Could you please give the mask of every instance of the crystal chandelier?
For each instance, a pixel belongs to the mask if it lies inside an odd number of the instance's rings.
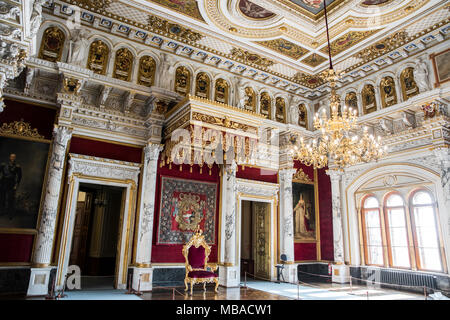
[[[300,146],[295,145],[297,141],[295,137],[291,139],[292,146],[290,153],[294,160],[298,160],[303,163],[309,166],[311,165],[315,168],[322,168],[328,165],[329,160],[340,169],[363,162],[367,162],[379,159],[385,153],[386,147],[381,147],[381,137],[376,138],[368,132],[368,128],[364,126],[362,136],[357,133],[359,127],[357,124],[357,111],[344,105],[340,111],[340,99],[336,92],[336,83],[340,75],[333,69],[331,57],[331,50],[329,38],[326,5],[326,1],[324,1],[324,8],[328,46],[330,68],[322,74],[324,79],[328,81],[331,88],[330,103],[331,117],[328,119],[325,111],[320,115],[316,113],[314,119],[314,128],[321,131],[321,137],[305,143],[302,137],[300,140]]]

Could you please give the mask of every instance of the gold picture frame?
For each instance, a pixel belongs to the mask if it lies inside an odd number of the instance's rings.
[[[434,85],[437,88],[444,83],[450,81],[450,48],[446,49],[446,50],[439,52],[435,54],[431,54],[430,57],[433,63],[433,67],[436,81]]]

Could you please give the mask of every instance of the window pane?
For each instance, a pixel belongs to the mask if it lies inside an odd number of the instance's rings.
[[[374,197],[370,197],[366,199],[364,203],[364,208],[378,208],[379,206],[378,200]]]
[[[404,207],[392,209],[387,208],[387,212],[389,225],[389,229],[390,239],[392,260],[393,266],[404,267],[410,267],[408,244],[406,225],[406,221]],[[388,200],[395,196],[399,198],[403,204],[403,200],[397,195],[392,195]],[[395,205],[398,205],[398,199],[394,200]]]
[[[403,199],[397,194],[393,194],[389,196],[387,200],[387,206],[392,207],[399,206],[403,206]]]
[[[422,268],[424,269],[431,270],[435,270],[439,271],[442,270],[440,255],[439,249],[435,248],[420,248],[419,250],[419,254]]]
[[[409,260],[409,256],[408,247],[392,247],[392,256],[393,264],[394,266],[403,267],[410,267]]]
[[[366,242],[368,256],[367,259],[368,259],[367,263],[372,264],[383,265],[383,252],[381,232],[380,215],[378,207],[378,203],[375,198],[371,198],[376,200],[376,209],[370,209],[365,212],[365,220],[366,238],[367,244]]]
[[[432,206],[424,206],[421,203],[421,206],[413,207],[415,227],[420,262],[422,269],[442,271],[442,269],[437,230],[434,207]],[[424,194],[429,197],[427,193],[423,192],[419,192]]]
[[[421,204],[432,204],[432,199],[429,193],[428,192],[420,191],[416,193],[415,194],[413,198],[413,203],[414,205]]]
[[[370,246],[368,247],[369,259],[369,263],[372,264],[382,265],[383,263],[383,251],[381,246]]]

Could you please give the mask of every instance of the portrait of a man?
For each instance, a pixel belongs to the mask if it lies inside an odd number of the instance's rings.
[[[18,228],[35,229],[40,207],[41,197],[49,149],[49,143],[24,139],[19,139],[7,137],[0,137],[0,228]]]
[[[20,165],[16,161],[17,156],[13,152],[9,156],[9,163],[0,163],[0,215],[8,214],[8,218],[12,220],[15,211],[15,207],[16,191],[21,181],[22,177],[22,171]]]

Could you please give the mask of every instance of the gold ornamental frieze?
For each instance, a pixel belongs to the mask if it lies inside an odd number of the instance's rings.
[[[3,123],[0,129],[0,135],[2,136],[15,137],[30,138],[38,140],[45,140],[44,136],[39,134],[37,128],[32,128],[30,124],[26,122],[25,123],[22,118],[20,121],[16,121],[9,123]]]
[[[230,119],[227,115],[223,118],[218,117],[210,115],[208,115],[196,112],[192,112],[192,120],[204,122],[209,124],[216,125],[227,128],[232,129],[255,132],[257,131],[257,127],[250,126],[230,120]]]

